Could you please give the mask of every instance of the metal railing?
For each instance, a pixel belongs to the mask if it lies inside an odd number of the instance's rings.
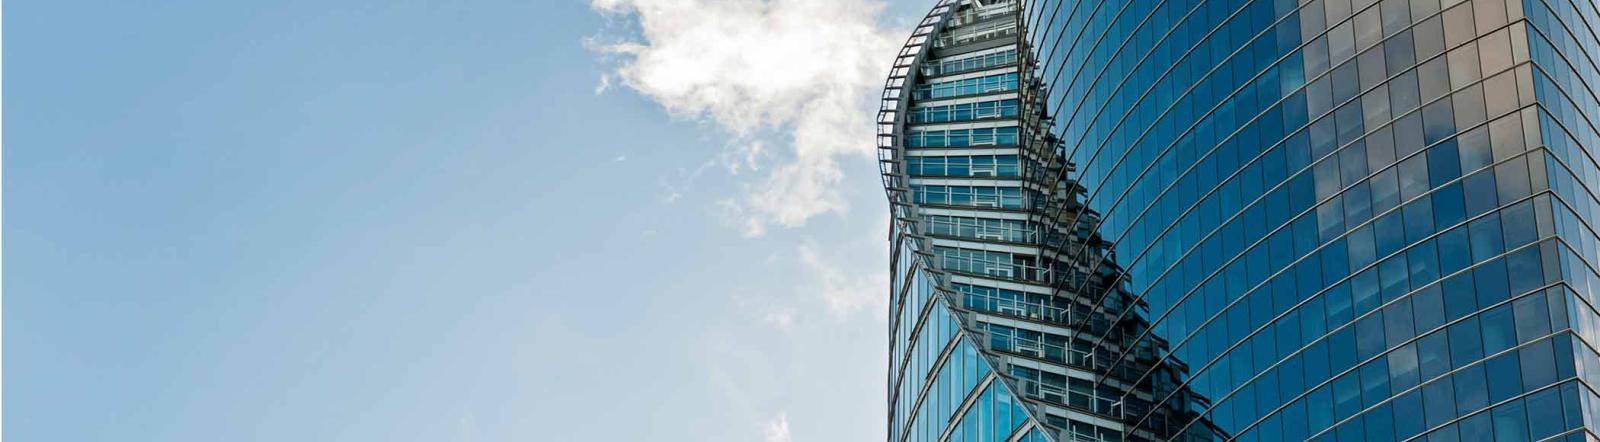
[[[1016,12],[1020,5],[1020,2],[1009,2],[987,6],[968,9],[952,16],[948,23],[948,26],[961,26],[975,22]]]
[[[1071,324],[1077,316],[1071,309],[1003,297],[972,293],[964,293],[963,306],[967,309],[1025,318],[1059,324]]]
[[[1016,35],[1018,28],[1016,22],[1012,20],[1006,20],[980,24],[970,27],[960,29],[956,32],[939,37],[934,46],[940,48],[951,47],[987,39]]]

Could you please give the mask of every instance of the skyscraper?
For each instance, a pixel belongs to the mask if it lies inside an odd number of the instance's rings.
[[[935,5],[895,60],[878,119],[880,163],[893,217],[889,392],[890,441],[1421,440],[1600,441],[1600,229],[1600,59],[1600,6],[1589,0],[1278,0],[1054,1],[946,0]]]

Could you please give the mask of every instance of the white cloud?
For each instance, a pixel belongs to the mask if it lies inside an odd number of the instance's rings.
[[[766,442],[792,442],[792,438],[789,427],[788,420],[786,413],[781,412],[776,416],[763,424],[763,440]]]
[[[609,89],[611,84],[611,78],[610,74],[602,74],[599,78],[597,83],[593,91],[594,95],[601,95]]]
[[[784,308],[786,309],[775,309],[767,312],[764,318],[765,321],[783,331],[789,331],[793,328],[795,319],[793,310]]]
[[[715,216],[753,237],[775,229],[802,227],[819,216],[841,213],[851,228],[843,231],[808,231],[796,236],[816,239],[767,249],[775,283],[742,288],[731,295],[741,319],[709,323],[705,372],[721,397],[716,401],[734,421],[746,422],[737,440],[759,439],[768,442],[792,442],[790,414],[806,439],[847,440],[884,431],[882,417],[883,322],[887,310],[886,217],[849,210],[852,205],[882,204],[881,189],[843,189],[847,175],[856,186],[862,173],[873,173],[875,97],[894,55],[910,28],[879,26],[883,0],[590,0],[592,7],[610,19],[607,29],[585,43],[610,66],[605,72],[608,87],[629,90],[660,105],[670,115],[715,130],[702,150],[681,153],[699,157],[664,173],[657,182],[663,205],[692,200],[709,202]],[[842,389],[803,388],[823,382],[850,386]],[[795,361],[860,361],[825,366]],[[796,379],[791,383],[773,383],[771,379]]]
[[[611,79],[663,105],[672,115],[712,123],[734,137],[717,159],[732,173],[764,170],[731,201],[732,214],[747,235],[760,235],[768,225],[796,227],[821,214],[848,210],[839,188],[843,176],[838,159],[873,155],[873,102],[902,33],[882,29],[876,20],[884,5],[878,0],[591,0],[594,9],[637,23],[637,38],[621,40],[604,36],[590,40],[590,48],[615,60],[614,72],[601,79],[605,85]]]

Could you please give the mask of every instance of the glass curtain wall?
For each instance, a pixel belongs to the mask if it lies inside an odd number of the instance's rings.
[[[890,440],[1205,441],[1600,441],[1600,124],[1600,5],[1591,0],[966,0],[941,2],[895,90],[893,119],[880,125],[885,181],[895,222],[890,385]]]
[[[1039,59],[1035,73],[1071,169],[1065,178],[1084,188],[1082,202],[1110,253],[1064,243],[1059,260],[1087,261],[1092,273],[1111,272],[1112,288],[1093,308],[1141,325],[1135,334],[1118,336],[1080,327],[1070,338],[1092,340],[1095,348],[1121,348],[1107,361],[1109,373],[1132,373],[1132,387],[1122,391],[1123,421],[1162,440],[1595,440],[1597,355],[1594,229],[1598,97],[1596,4],[1581,0],[1349,0],[1061,1],[1031,3],[1026,36]]]

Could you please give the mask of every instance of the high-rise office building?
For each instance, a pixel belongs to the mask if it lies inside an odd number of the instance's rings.
[[[893,217],[888,441],[1600,441],[1600,114],[1600,5],[1591,0],[941,0],[920,23],[894,62],[878,119],[880,163]]]

